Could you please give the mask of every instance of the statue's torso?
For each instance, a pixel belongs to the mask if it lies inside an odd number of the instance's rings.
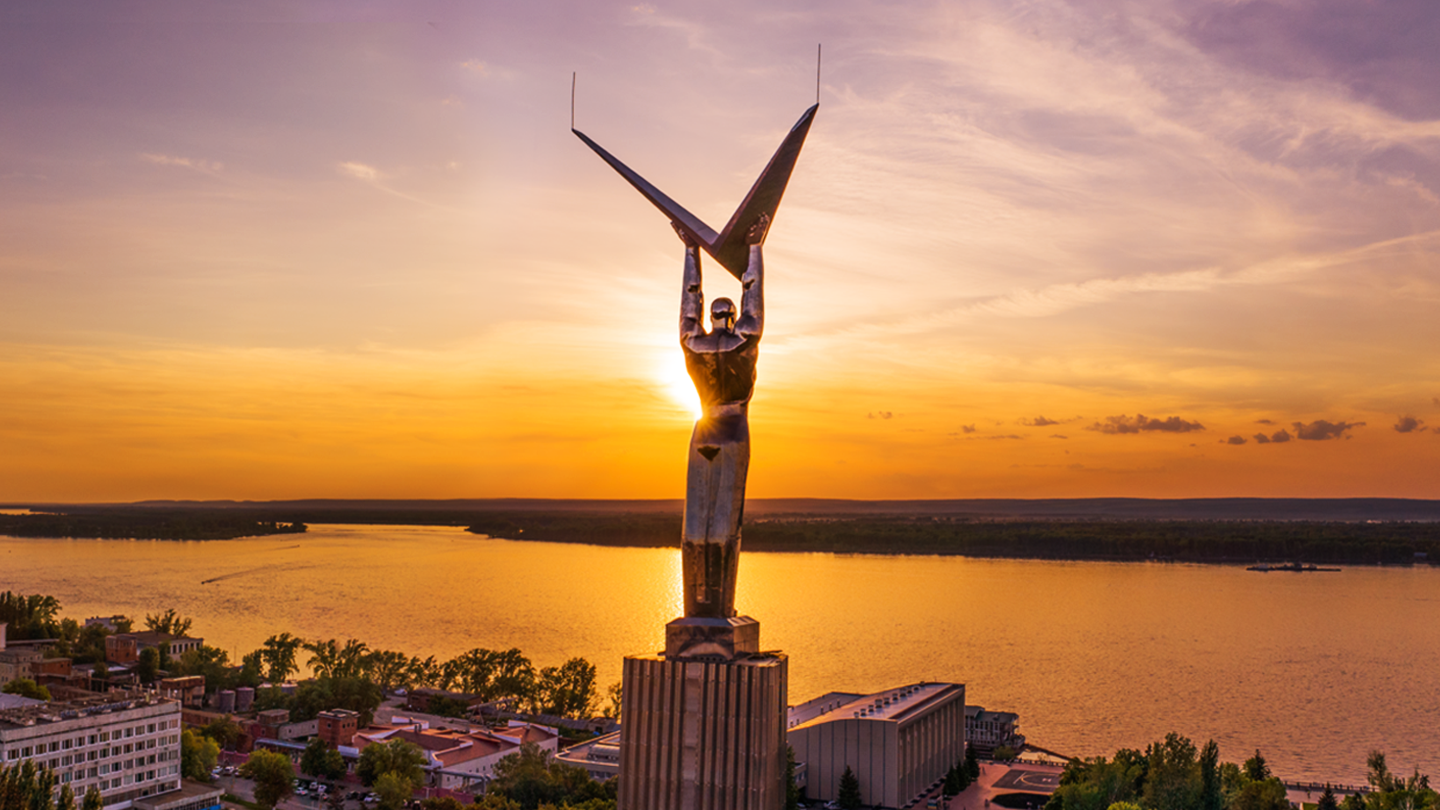
[[[759,336],[733,332],[716,331],[705,335],[688,336],[681,341],[689,374],[708,414],[717,406],[731,405],[743,407],[752,397],[756,376]]]

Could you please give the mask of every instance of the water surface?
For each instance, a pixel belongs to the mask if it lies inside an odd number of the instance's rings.
[[[1393,770],[1440,772],[1440,570],[1351,567],[1337,574],[1252,573],[1240,567],[1172,564],[1066,562],[860,555],[746,553],[742,555],[737,607],[762,623],[762,645],[790,654],[792,704],[834,688],[864,692],[921,680],[965,682],[970,703],[1017,711],[1031,741],[1067,754],[1092,755],[1144,744],[1174,730],[1200,741],[1215,738],[1225,759],[1241,760],[1259,747],[1278,773],[1289,778],[1362,781],[1367,750],[1386,750]],[[476,646],[521,649],[540,667],[580,655],[597,664],[602,686],[619,679],[621,657],[662,648],[664,623],[680,613],[678,552],[493,540],[452,528],[320,525],[305,535],[204,542],[0,539],[0,589],[56,595],[71,618],[120,612],[139,618],[172,607],[195,620],[195,632],[237,658],[283,630],[308,638],[360,638],[372,647],[446,658]]]

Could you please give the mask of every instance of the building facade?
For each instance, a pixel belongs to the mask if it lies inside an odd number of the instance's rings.
[[[974,748],[979,756],[990,757],[1002,746],[1007,747],[1017,753],[1025,746],[1025,737],[1018,732],[1018,713],[989,711],[979,706],[966,706],[966,739],[968,744]]]
[[[92,787],[98,789],[107,808],[129,808],[135,800],[181,789],[180,762],[180,704],[148,693],[112,693],[74,702],[51,702],[0,711],[0,760],[9,766],[28,760],[55,771],[60,784],[69,786],[79,798]]]
[[[806,763],[808,799],[826,801],[838,798],[839,783],[846,766],[854,772],[860,783],[862,803],[876,807],[899,808],[924,794],[965,756],[965,689],[964,684],[923,682],[869,695],[831,693],[790,708],[787,738],[797,761]]]
[[[108,635],[105,639],[106,661],[113,664],[132,664],[138,662],[140,652],[145,649],[158,649],[163,645],[168,645],[168,656],[173,659],[178,659],[186,652],[197,649],[203,644],[203,639],[186,637],[177,637],[154,631]]]
[[[359,714],[355,711],[344,709],[332,709],[318,713],[317,735],[331,748],[335,749],[343,745],[349,746],[358,729]]]

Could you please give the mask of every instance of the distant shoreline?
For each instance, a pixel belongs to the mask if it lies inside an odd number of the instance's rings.
[[[1055,560],[1200,562],[1221,564],[1286,563],[1411,565],[1440,559],[1440,501],[1389,499],[1090,499],[1023,501],[844,501],[757,499],[748,503],[743,546],[749,551],[933,555]],[[190,540],[303,533],[306,524],[426,525],[453,526],[500,539],[660,548],[678,546],[682,504],[675,501],[558,501],[503,499],[486,501],[383,501],[147,502],[131,504],[17,504],[14,509],[53,510],[64,514],[0,515],[0,534],[33,537],[80,537]]]

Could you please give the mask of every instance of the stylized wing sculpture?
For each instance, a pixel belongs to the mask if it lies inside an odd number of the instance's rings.
[[[748,260],[748,251],[745,239],[750,226],[763,214],[773,219],[818,108],[818,103],[808,109],[795,124],[726,225],[719,233],[662,192],[582,133],[572,128],[572,132],[578,137],[709,253],[719,263],[738,278],[744,273]]]

